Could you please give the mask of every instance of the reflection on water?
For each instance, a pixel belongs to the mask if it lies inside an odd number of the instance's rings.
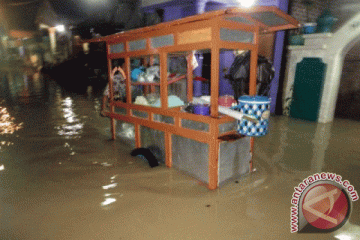
[[[322,172],[325,164],[326,154],[330,144],[330,141],[333,124],[331,123],[324,124],[299,120],[290,118],[286,119],[281,119],[272,118],[273,121],[270,127],[271,134],[261,138],[256,139],[258,147],[258,154],[268,154],[264,157],[271,159],[271,163],[275,165],[283,171],[303,173]]]
[[[349,222],[347,222],[344,226],[337,231],[336,232],[335,238],[339,240],[356,240],[360,239],[360,226],[358,225],[353,224]]]
[[[102,206],[106,206],[117,201],[116,200],[115,198],[106,197],[105,199],[106,200],[102,202],[101,205]]]
[[[101,94],[94,92],[90,88],[88,93],[84,94],[78,94],[63,90],[58,83],[38,72],[32,72],[15,67],[13,68],[0,68],[0,135],[8,135],[16,132],[18,137],[23,140],[23,150],[17,154],[21,155],[27,151],[32,151],[28,156],[34,155],[35,153],[47,159],[45,156],[53,156],[52,159],[60,165],[68,167],[69,163],[76,163],[87,164],[88,161],[95,162],[93,158],[86,159],[86,158],[79,159],[81,156],[76,157],[76,154],[83,154],[87,152],[89,147],[93,151],[99,147],[91,143],[97,139],[96,134],[105,139],[110,134],[107,130],[108,126],[108,119],[101,118],[97,110],[100,105]],[[74,144],[73,140],[77,141],[84,136],[88,136],[82,142],[82,144]],[[94,158],[99,162],[103,162],[107,163],[99,158]],[[9,139],[5,142],[14,142]],[[19,135],[19,129],[23,129]],[[63,156],[67,156],[64,160]]]
[[[76,138],[80,138],[81,137],[80,134],[82,133],[83,125],[82,123],[77,123],[79,124],[69,125],[64,124],[55,128],[58,129],[58,134],[62,136],[65,136],[66,139]]]
[[[73,105],[73,100],[69,97],[68,97],[63,100],[61,105],[62,105],[63,116],[66,121],[66,124],[62,124],[61,126],[57,126],[56,129],[58,130],[58,134],[65,137],[67,139],[69,139],[80,138],[81,136],[84,125],[77,116],[74,112]]]
[[[109,192],[104,194],[104,201],[102,201],[100,205],[103,207],[108,207],[108,205],[109,205],[116,202],[117,200],[118,199],[114,196],[119,196],[120,194],[120,197],[124,195],[116,192],[114,193],[109,193]],[[112,180],[110,181],[111,183],[107,185],[102,186],[102,189],[105,190],[109,191],[112,189],[116,189],[114,188],[118,187],[118,183],[115,182],[116,179],[118,175],[115,175],[109,178]]]
[[[111,183],[113,184],[109,184],[101,187],[104,189],[106,189],[115,188],[117,185],[117,183]]]
[[[65,118],[67,122],[72,123],[75,121],[75,113],[73,112],[72,105],[73,100],[69,97],[67,97],[67,98],[63,100],[63,104],[61,104],[65,107],[63,107],[64,117]],[[76,119],[77,121],[79,120],[77,119]]]
[[[16,131],[22,128],[22,124],[24,123],[16,124],[14,122],[15,118],[10,116],[9,112],[8,112],[7,108],[3,107],[0,106],[0,134],[12,134]]]

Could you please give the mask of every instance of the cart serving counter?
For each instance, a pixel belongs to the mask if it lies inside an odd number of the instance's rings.
[[[127,134],[128,139],[133,139],[135,148],[155,146],[162,152],[166,166],[174,167],[187,173],[206,184],[209,189],[214,189],[228,180],[250,172],[252,167],[252,152],[254,141],[253,137],[243,136],[237,132],[238,125],[235,119],[219,112],[219,79],[226,69],[221,69],[221,54],[226,53],[232,54],[243,50],[251,52],[249,95],[256,95],[256,79],[257,61],[261,34],[299,27],[296,20],[274,7],[255,7],[250,9],[232,8],[206,13],[168,22],[90,40],[87,42],[106,42],[107,50],[109,73],[121,62],[125,73],[125,93],[121,98],[116,98],[110,86],[109,108],[104,114],[111,119],[112,138],[114,139],[125,124],[134,128],[134,134]],[[199,87],[197,82],[196,97],[194,95],[194,82],[198,79],[202,79],[201,93],[210,105],[195,105],[198,111],[194,113],[185,110],[185,104],[194,101],[199,96]],[[197,66],[208,70],[208,78],[194,75]],[[110,76],[108,85],[112,86],[113,81]],[[203,59],[202,66],[198,66],[199,59]],[[210,56],[207,63],[203,56]],[[120,124],[120,130],[115,126]]]

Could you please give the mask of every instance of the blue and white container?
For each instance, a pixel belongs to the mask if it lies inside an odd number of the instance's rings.
[[[255,117],[259,121],[256,123],[246,118],[246,116],[241,119],[243,120],[238,120],[238,124],[237,129],[238,133],[246,136],[255,137],[263,136],[267,134],[270,114],[270,98],[263,96],[241,96],[238,100],[240,104],[234,108],[239,111],[243,114]]]

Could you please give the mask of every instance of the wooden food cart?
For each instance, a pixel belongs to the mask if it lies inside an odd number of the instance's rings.
[[[250,69],[250,95],[256,95],[256,73],[260,39],[262,34],[298,27],[298,21],[274,7],[254,7],[249,9],[233,8],[210,12],[152,26],[124,32],[91,40],[87,42],[106,42],[109,72],[109,76],[118,58],[124,61],[123,67],[126,75],[126,98],[115,100],[110,86],[110,106],[105,115],[111,119],[112,139],[116,137],[116,126],[115,120],[131,124],[134,128],[134,144],[136,148],[157,144],[164,153],[164,160],[167,167],[175,167],[191,175],[207,185],[208,189],[215,189],[223,182],[251,171],[252,165],[252,151],[254,142],[253,138],[238,135],[235,139],[237,124],[234,118],[220,114],[218,110],[219,90],[219,80],[224,71],[220,68],[221,54],[225,52],[231,53],[241,50],[251,50]],[[193,100],[194,63],[195,53],[207,54],[211,55],[209,90],[210,100],[210,115],[201,115],[185,112],[179,101],[189,102]],[[145,81],[133,78],[132,74],[134,69],[140,65],[145,66],[159,65],[160,75],[158,80]],[[145,97],[152,96],[159,96],[153,103],[143,105],[137,101],[133,95],[135,89]],[[182,70],[171,69],[172,59],[176,59],[175,64],[180,64],[185,61],[186,65]],[[145,139],[145,135],[149,136],[149,132],[152,137]],[[108,82],[112,87],[112,78]],[[172,103],[174,97],[178,101]]]

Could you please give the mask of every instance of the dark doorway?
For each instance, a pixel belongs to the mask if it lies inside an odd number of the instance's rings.
[[[335,112],[335,118],[341,118],[350,119],[359,121],[360,119],[360,58],[358,55],[359,49],[360,51],[360,46],[356,46],[349,51],[344,60],[344,65],[342,73],[337,101]]]

